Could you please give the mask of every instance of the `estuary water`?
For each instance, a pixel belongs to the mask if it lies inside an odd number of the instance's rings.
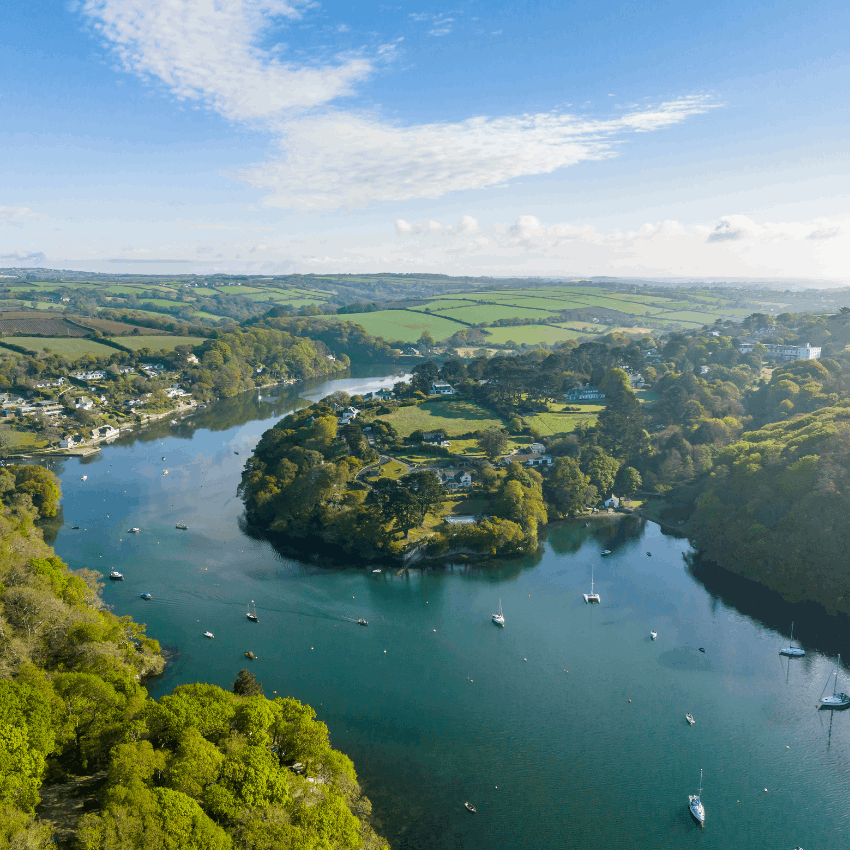
[[[90,459],[58,461],[53,467],[62,480],[63,512],[54,547],[72,568],[119,569],[126,579],[106,586],[103,597],[116,613],[133,615],[173,654],[165,674],[148,685],[155,697],[184,682],[207,681],[229,689],[239,669],[250,665],[269,695],[290,695],[310,704],[330,729],[333,745],[350,756],[373,803],[377,827],[396,848],[704,848],[847,849],[850,844],[850,716],[814,708],[842,645],[850,659],[847,622],[783,603],[771,594],[693,562],[689,543],[639,519],[608,517],[554,527],[538,556],[484,567],[462,566],[426,571],[375,573],[356,564],[335,571],[279,555],[270,544],[244,535],[236,489],[244,463],[261,434],[289,410],[337,389],[360,391],[393,384],[394,377],[363,375],[294,388],[269,390],[218,402],[175,425],[167,421],[118,441]],[[700,829],[687,812],[688,795],[696,793],[702,767],[706,828]],[[807,657],[791,661],[779,657],[792,620]],[[585,605],[592,567],[602,605]],[[507,624],[503,630],[490,621],[501,600]],[[847,668],[839,674],[839,689],[850,691]],[[254,599],[259,624],[244,616]],[[476,816],[463,809],[466,800],[478,807]]]

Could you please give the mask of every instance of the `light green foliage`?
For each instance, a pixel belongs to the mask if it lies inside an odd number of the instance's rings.
[[[619,462],[608,454],[602,449],[597,447],[582,455],[581,465],[588,477],[591,485],[595,487],[600,496],[605,497],[611,494],[615,478],[620,466]]]
[[[30,745],[27,726],[23,724],[14,726],[0,720],[0,801],[26,811],[32,811],[38,801],[38,791],[45,765],[44,755]]]

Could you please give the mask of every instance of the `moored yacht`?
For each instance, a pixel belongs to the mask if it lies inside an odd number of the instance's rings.
[[[502,608],[501,600],[499,600],[499,606],[498,613],[492,614],[492,619],[494,623],[504,628],[505,623],[505,619],[503,615]]]
[[[123,581],[124,579],[123,574],[115,570],[111,570],[109,576],[110,580],[117,581]]]
[[[705,810],[701,800],[702,782],[702,768],[700,774],[700,783],[698,795],[689,795],[689,809],[691,814],[700,825],[704,825],[705,819]]]
[[[254,604],[254,609],[252,614],[250,607],[247,613],[247,619],[253,622],[259,622],[258,617],[256,613],[256,605],[252,599],[252,604]]]
[[[825,686],[819,701],[822,708],[831,709],[842,709],[850,707],[850,695],[837,691],[837,676],[840,665],[840,656],[839,654],[834,671],[834,681],[833,694],[824,698],[823,694],[826,690],[830,679],[828,678]],[[831,678],[833,674],[829,674]]]
[[[790,646],[779,649],[779,654],[788,657],[801,657],[805,655],[805,650],[793,645],[793,627],[794,623],[792,621],[791,628],[791,635]]]
[[[587,593],[583,594],[586,603],[601,603],[601,599],[599,594],[594,592],[594,579],[593,566],[592,568],[591,591],[588,595]]]

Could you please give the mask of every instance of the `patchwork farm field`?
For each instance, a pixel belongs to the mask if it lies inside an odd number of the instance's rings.
[[[378,417],[392,424],[400,436],[407,437],[414,431],[419,430],[426,432],[440,430],[451,436],[496,426],[504,426],[504,421],[494,413],[469,400],[458,400],[439,399],[410,406],[401,407],[391,414]]]
[[[523,326],[497,327],[488,328],[487,342],[504,345],[511,341],[515,342],[520,345],[524,344],[535,345],[543,343],[549,345],[569,339],[577,339],[587,335],[579,330],[553,325],[527,325]],[[596,329],[600,326],[590,326]]]
[[[449,320],[437,315],[400,310],[388,310],[379,312],[347,314],[336,317],[329,317],[330,320],[341,320],[354,322],[362,326],[369,333],[389,341],[399,341],[409,343],[416,342],[424,331],[431,333],[435,340],[444,340],[466,326]]]
[[[0,314],[0,335],[18,335],[23,336],[35,334],[41,334],[47,336],[80,337],[85,336],[91,332],[74,324],[59,316],[54,317],[31,314]]]
[[[172,350],[180,345],[197,346],[206,340],[201,337],[195,337],[149,335],[145,336],[129,336],[111,337],[112,341],[129,349],[138,350],[149,347],[152,351],[167,350]]]
[[[18,336],[16,337],[3,337],[0,342],[15,344],[35,353],[45,349],[51,352],[74,358],[78,358],[87,354],[108,357],[115,353],[116,349],[85,338],[59,338]]]

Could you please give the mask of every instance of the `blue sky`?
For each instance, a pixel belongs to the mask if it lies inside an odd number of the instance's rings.
[[[454,274],[817,278],[849,283],[847,48],[847,3],[497,2],[359,4],[287,0],[82,0],[68,4],[36,1],[5,4],[0,73],[0,265],[42,265],[96,270],[308,272],[430,271]]]

